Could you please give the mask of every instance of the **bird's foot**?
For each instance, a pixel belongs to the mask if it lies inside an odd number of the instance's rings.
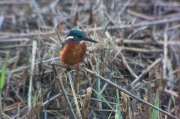
[[[71,69],[67,63],[65,69],[66,67],[66,71],[71,71]],[[76,66],[76,70],[79,71],[80,69],[80,67],[78,63]]]
[[[72,69],[70,69],[68,64],[66,64],[66,71],[70,71]]]
[[[78,72],[80,69],[80,68],[79,64],[77,64],[76,69]]]

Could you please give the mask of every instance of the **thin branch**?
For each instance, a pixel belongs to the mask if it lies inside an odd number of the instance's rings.
[[[55,35],[55,32],[48,32],[44,33],[38,33],[24,34],[10,35],[6,36],[2,36],[1,35],[0,40],[7,40],[5,39],[9,40],[7,39],[21,38],[31,38],[41,36],[46,36],[46,37],[50,36]]]
[[[146,74],[155,66],[162,61],[162,58],[159,58],[154,62],[145,70],[131,83],[132,88],[135,83],[136,83]]]
[[[121,91],[136,99],[141,102],[157,110],[170,117],[174,119],[179,119],[173,115],[172,115],[169,113],[155,106],[150,103],[145,101],[131,93],[126,90],[118,85],[112,82],[108,79],[105,78],[101,76],[95,72],[93,72],[90,70],[86,68],[84,68],[86,71],[94,75],[104,81],[108,83]]]

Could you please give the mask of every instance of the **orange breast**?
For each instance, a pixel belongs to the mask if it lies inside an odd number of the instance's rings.
[[[82,61],[83,58],[86,52],[86,44],[84,43],[81,44],[81,43],[73,41],[74,40],[70,40],[64,47],[60,54],[61,61],[64,63],[69,65],[73,65],[77,64]]]

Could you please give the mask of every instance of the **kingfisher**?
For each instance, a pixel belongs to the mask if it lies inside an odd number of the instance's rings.
[[[82,60],[85,54],[87,49],[86,44],[86,43],[82,41],[88,41],[96,43],[98,43],[98,42],[86,36],[86,35],[83,31],[79,30],[70,30],[70,31],[67,36],[65,40],[62,45],[62,51],[60,53],[60,58],[63,63],[66,64],[66,68],[68,71],[70,64],[71,66],[77,64],[77,68],[79,68],[78,65]]]

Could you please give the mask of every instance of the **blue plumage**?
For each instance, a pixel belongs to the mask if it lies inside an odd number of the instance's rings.
[[[87,35],[85,33],[80,30],[71,30],[68,34],[68,36],[72,36],[85,37]]]
[[[66,40],[64,41],[62,45],[62,49],[63,49],[65,45],[69,43],[70,40],[72,40],[76,42],[81,42],[82,40],[87,41],[98,43],[98,42],[90,38],[86,37],[86,35],[83,31],[79,30],[71,30],[68,34]]]

